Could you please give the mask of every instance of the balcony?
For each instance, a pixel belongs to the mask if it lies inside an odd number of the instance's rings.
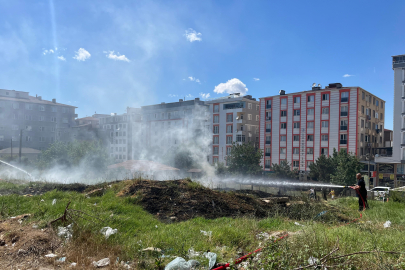
[[[348,102],[348,97],[342,97],[341,100],[341,102]]]
[[[267,157],[270,157],[270,153],[265,153],[266,158]]]
[[[347,131],[347,126],[340,126],[340,128],[341,132],[343,129],[343,131]]]
[[[271,133],[271,129],[266,129],[266,133]],[[405,129],[404,128],[404,130],[405,130]]]
[[[266,107],[266,109],[271,109],[271,105],[267,104]]]
[[[271,144],[271,141],[265,141],[266,144]]]
[[[270,165],[265,165],[265,169],[270,169]]]
[[[340,144],[347,144],[347,140],[340,140]]]
[[[345,117],[349,116],[348,115],[348,112],[340,112],[340,116]]]

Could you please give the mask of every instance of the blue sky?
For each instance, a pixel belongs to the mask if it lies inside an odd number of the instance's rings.
[[[0,88],[27,91],[32,95],[38,94],[47,99],[57,98],[58,102],[77,106],[80,117],[97,113],[123,112],[127,106],[137,107],[156,103],[176,101],[183,96],[187,99],[209,95],[213,97],[226,95],[230,91],[245,91],[257,98],[277,94],[281,88],[289,92],[308,90],[313,82],[323,85],[339,81],[345,86],[359,86],[386,100],[386,128],[392,128],[393,74],[391,67],[391,55],[405,54],[405,37],[404,33],[405,1],[191,1],[75,1],[39,1],[0,0]],[[343,77],[346,73],[353,76]]]

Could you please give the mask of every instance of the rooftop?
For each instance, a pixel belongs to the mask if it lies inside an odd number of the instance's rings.
[[[29,103],[33,103],[47,105],[51,105],[64,106],[73,108],[77,108],[77,107],[60,103],[50,101],[41,99],[36,98],[38,97],[28,96],[29,97],[28,99],[15,97],[10,97],[0,96],[0,100],[5,100],[22,102]]]
[[[42,151],[35,149],[31,148],[27,148],[23,147],[21,149],[22,154],[40,154],[41,152]],[[11,154],[11,148],[6,148],[1,150],[0,149],[0,154]],[[19,148],[17,147],[13,147],[12,149],[13,155],[19,153]]]

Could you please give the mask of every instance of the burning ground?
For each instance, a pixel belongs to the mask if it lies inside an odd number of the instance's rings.
[[[22,269],[35,269],[40,267],[67,269],[73,263],[77,264],[75,269],[90,269],[95,261],[108,257],[111,264],[105,268],[160,269],[178,255],[186,259],[198,259],[205,267],[206,259],[197,255],[209,250],[217,254],[217,262],[229,262],[261,246],[270,246],[261,255],[261,262],[273,258],[292,267],[305,264],[310,256],[321,257],[330,252],[339,236],[341,254],[367,249],[404,249],[404,239],[401,232],[404,228],[404,206],[396,203],[385,204],[384,207],[394,207],[380,219],[382,207],[371,202],[372,210],[364,214],[363,221],[344,226],[339,226],[358,217],[355,200],[349,198],[329,203],[308,201],[304,198],[281,198],[262,192],[253,191],[227,192],[211,190],[189,180],[164,181],[160,182],[138,179],[94,186],[74,185],[57,185],[52,187],[42,184],[8,185],[9,195],[3,190],[0,199],[0,239],[5,242],[0,247],[0,260],[9,262],[8,266],[18,266]],[[274,248],[267,236],[281,234],[290,232],[289,238],[277,244],[278,256],[273,255]],[[72,224],[72,238],[67,242],[56,235],[59,226],[64,226]],[[50,221],[62,216],[69,202],[70,211],[65,222],[60,220],[49,226]],[[118,231],[107,239],[100,230],[108,226]],[[400,257],[394,255],[384,258],[385,263],[397,263]],[[385,230],[382,225],[389,217],[393,227]],[[361,265],[360,260],[353,258],[349,261],[354,265]],[[56,258],[45,258],[48,253],[56,254]],[[370,233],[385,236],[380,238],[370,237]],[[370,264],[368,269],[379,269]],[[322,211],[328,211],[323,215],[317,216]],[[154,252],[152,248],[157,248],[160,252]],[[364,243],[360,248],[358,242]],[[65,257],[64,262],[58,260]],[[373,257],[366,258],[373,261]]]

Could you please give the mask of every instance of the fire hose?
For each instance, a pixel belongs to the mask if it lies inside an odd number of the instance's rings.
[[[254,251],[249,253],[250,254],[245,255],[234,261],[234,263],[235,265],[240,263],[252,256],[252,255],[257,253],[261,251],[267,247],[262,247],[264,248],[260,248]],[[230,266],[232,264],[228,263],[226,264],[213,269],[211,270],[223,270]],[[276,242],[285,238],[289,235],[287,234],[284,235],[276,239],[274,242]]]

